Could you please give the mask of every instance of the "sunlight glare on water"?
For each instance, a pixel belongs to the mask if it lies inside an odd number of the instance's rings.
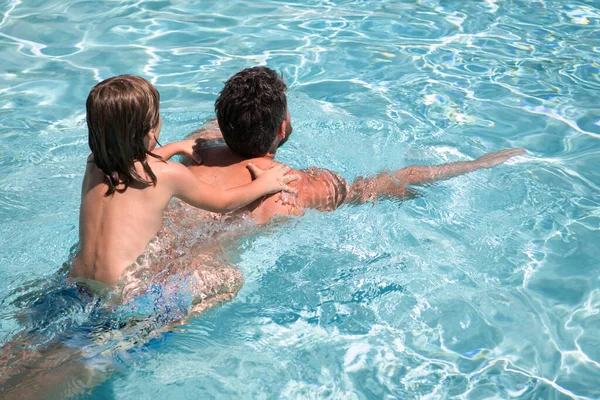
[[[229,250],[247,279],[237,298],[167,333],[148,335],[144,328],[126,332],[131,346],[120,346],[118,337],[104,346],[115,371],[88,393],[93,398],[314,398],[600,398],[600,378],[600,250],[600,97],[600,4],[594,0],[376,1],[155,1],[0,1],[0,220],[0,341],[4,343],[23,329],[36,330],[17,316],[49,292],[56,298],[70,294],[57,272],[77,240],[81,181],[88,152],[84,102],[89,91],[100,80],[123,73],[142,75],[161,91],[162,142],[179,140],[213,115],[214,100],[226,79],[246,66],[266,65],[282,72],[290,88],[287,96],[295,133],[277,157],[296,168],[321,167],[336,171],[347,179],[414,164],[433,164],[470,159],[508,147],[525,147],[529,153],[506,164],[419,189],[420,198],[404,202],[386,201],[342,208],[332,213],[312,212],[237,240]],[[89,312],[85,304],[73,303],[63,324],[65,333]],[[206,227],[199,226],[198,237],[210,236]]]

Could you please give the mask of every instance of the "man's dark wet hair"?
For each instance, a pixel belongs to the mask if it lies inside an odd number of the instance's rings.
[[[246,157],[257,157],[265,155],[269,150],[276,137],[276,133],[287,114],[287,101],[286,96],[287,86],[281,75],[269,68],[260,66],[245,69],[236,74],[227,81],[215,103],[215,110],[220,130],[226,143],[231,150]]]
[[[94,162],[105,175],[105,182],[108,186],[107,196],[113,194],[119,184],[123,184],[123,188],[117,191],[123,192],[134,182],[156,185],[156,177],[146,160],[147,155],[161,159],[145,147],[144,139],[148,132],[159,124],[159,107],[160,95],[154,86],[142,77],[127,75],[121,75],[102,81],[91,90],[86,102],[86,116],[88,128],[88,142],[94,158]],[[144,178],[139,175],[134,164],[136,160],[140,162],[149,180]]]

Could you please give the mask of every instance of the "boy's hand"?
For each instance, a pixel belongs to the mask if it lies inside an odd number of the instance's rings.
[[[291,167],[279,164],[266,170],[263,170],[248,162],[247,167],[253,175],[255,179],[263,181],[267,186],[269,193],[276,193],[283,190],[284,191],[296,194],[298,189],[289,186],[288,183],[299,179],[299,175],[286,175],[291,169]]]
[[[200,164],[202,163],[202,158],[195,150],[196,139],[188,139],[179,142],[180,146],[180,149],[177,154],[183,156],[189,157],[197,163]]]
[[[189,139],[181,141],[169,143],[161,147],[154,150],[154,153],[160,156],[165,160],[170,160],[173,156],[178,155],[189,157],[197,163],[200,164],[202,163],[202,159],[198,153],[194,150],[196,139]]]

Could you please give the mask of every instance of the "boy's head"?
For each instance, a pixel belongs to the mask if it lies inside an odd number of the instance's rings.
[[[288,87],[282,77],[273,70],[266,67],[254,67],[240,71],[228,80],[215,103],[215,110],[219,126],[226,143],[231,150],[241,155],[249,157],[256,157],[263,156],[269,152],[274,143],[278,140],[277,145],[283,144],[291,134],[292,128],[287,106],[286,92]]]
[[[121,75],[102,81],[93,88],[88,97],[86,104],[86,114],[89,136],[89,144],[95,163],[104,173],[108,187],[107,196],[115,192],[117,185],[122,184],[122,191],[135,181],[147,184],[156,184],[156,177],[145,160],[147,155],[155,156],[151,151],[156,145],[161,125],[159,110],[160,95],[151,83],[140,77],[128,75]],[[140,161],[148,178],[140,176],[135,167],[135,161]]]

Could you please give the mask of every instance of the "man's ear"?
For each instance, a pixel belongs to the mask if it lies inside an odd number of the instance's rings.
[[[287,122],[285,118],[280,125],[276,133],[276,136],[283,140],[284,139],[286,138],[286,134]]]

